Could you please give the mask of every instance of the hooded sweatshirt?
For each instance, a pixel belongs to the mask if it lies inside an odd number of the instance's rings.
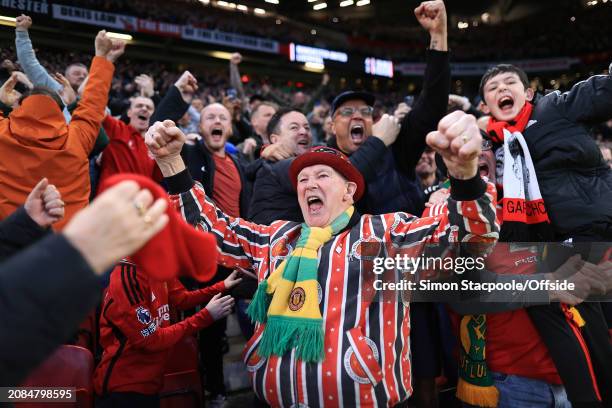
[[[103,57],[94,57],[91,64],[90,75],[81,100],[74,112],[71,123],[67,124],[61,109],[51,97],[43,95],[33,95],[25,98],[21,105],[6,118],[0,116],[0,148],[3,158],[0,163],[0,219],[5,218],[23,203],[34,186],[44,177],[57,187],[65,204],[65,218],[55,225],[55,229],[62,229],[76,212],[87,205],[90,192],[90,183],[88,161],[88,155],[93,148],[105,115],[105,109],[115,65]]]

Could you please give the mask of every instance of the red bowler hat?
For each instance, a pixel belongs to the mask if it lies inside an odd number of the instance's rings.
[[[310,149],[310,151],[299,156],[291,163],[289,171],[291,180],[293,186],[297,191],[297,178],[301,170],[307,167],[320,164],[329,166],[341,174],[350,181],[355,183],[357,186],[354,196],[354,202],[358,201],[362,196],[365,190],[365,183],[362,175],[356,167],[349,161],[348,157],[338,150],[324,146],[317,146]]]

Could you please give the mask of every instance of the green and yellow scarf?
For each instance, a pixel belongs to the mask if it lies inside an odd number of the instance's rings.
[[[323,320],[319,309],[317,273],[318,267],[318,249],[347,226],[355,208],[351,206],[326,227],[309,227],[304,223],[294,251],[272,272],[267,279],[261,282],[247,311],[252,320],[266,325],[257,351],[260,356],[267,357],[273,354],[281,356],[294,347],[296,350],[296,356],[306,362],[318,362],[324,358],[324,339]]]
[[[498,403],[499,393],[490,374],[486,361],[486,355],[485,351],[486,341],[486,332],[487,326],[485,314],[479,315],[470,315],[462,317],[460,325],[460,351],[459,378],[457,386],[457,397],[462,401],[474,406],[483,407],[496,407]]]

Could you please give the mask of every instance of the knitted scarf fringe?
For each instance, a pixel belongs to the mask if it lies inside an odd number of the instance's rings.
[[[247,309],[247,313],[253,322],[261,323],[265,323],[267,318],[267,312],[272,299],[272,296],[267,293],[268,283],[266,279],[259,284],[251,302]]]
[[[471,384],[460,377],[457,384],[457,389],[456,396],[465,403],[479,407],[489,407],[493,408],[497,407],[499,398],[499,390],[494,386],[479,386]]]
[[[272,355],[282,356],[297,345],[296,352],[296,357],[305,362],[318,362],[324,359],[324,333],[321,319],[313,319],[309,321],[302,319],[299,320],[283,318],[278,316],[269,317],[258,348],[258,354],[263,357],[268,357]]]

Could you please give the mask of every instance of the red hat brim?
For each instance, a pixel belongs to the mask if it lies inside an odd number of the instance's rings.
[[[363,195],[365,191],[365,182],[361,173],[347,160],[341,158],[340,156],[324,152],[307,152],[294,159],[290,166],[289,172],[294,189],[297,191],[297,177],[301,170],[307,167],[320,164],[327,165],[337,171],[350,181],[355,183],[357,186],[354,196],[354,201],[357,202]]]

